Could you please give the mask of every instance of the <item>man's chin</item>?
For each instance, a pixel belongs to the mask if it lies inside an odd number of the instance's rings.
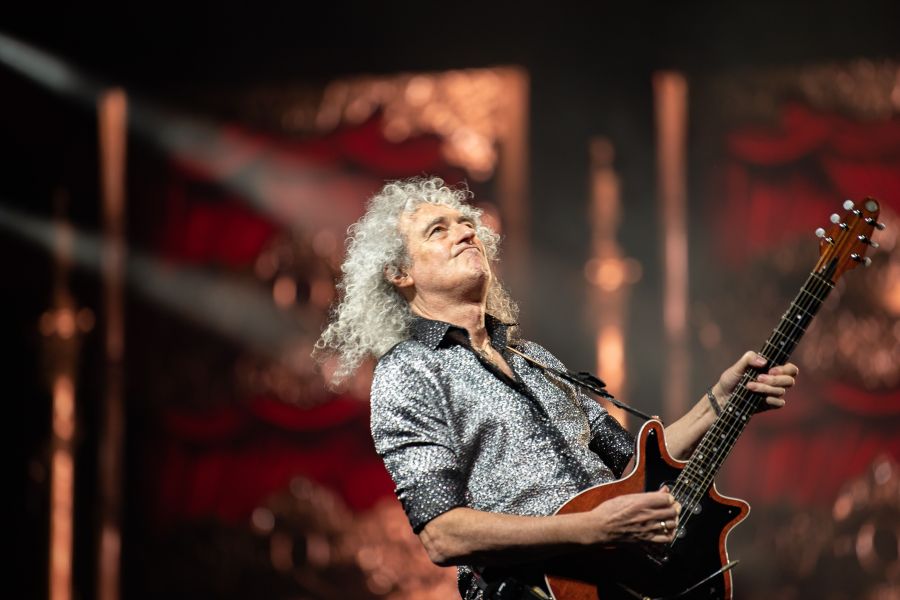
[[[492,275],[489,269],[481,265],[473,265],[471,269],[466,269],[460,276],[455,278],[458,282],[455,287],[457,291],[462,291],[476,293],[490,285]]]

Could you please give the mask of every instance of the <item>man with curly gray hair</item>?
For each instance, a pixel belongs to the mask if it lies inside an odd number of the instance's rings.
[[[681,508],[668,490],[618,496],[584,513],[553,514],[565,501],[582,490],[621,477],[631,463],[635,440],[593,399],[536,365],[564,368],[558,359],[538,344],[520,339],[516,331],[517,308],[494,274],[500,238],[481,222],[481,212],[467,202],[471,195],[465,187],[447,187],[441,179],[422,177],[388,183],[369,203],[366,214],[350,228],[338,303],[316,347],[317,358],[338,357],[337,380],[348,377],[367,357],[377,359],[371,393],[371,425],[375,446],[396,484],[396,493],[433,563],[459,566],[459,593],[468,600],[489,597],[507,581],[524,597],[542,597],[540,570],[527,566],[537,560],[601,546],[672,542]],[[685,459],[716,418],[713,406],[703,398],[683,417],[665,428],[670,454]],[[768,380],[749,383],[750,389],[766,395],[769,405],[782,406],[784,390],[794,384],[795,365],[771,368]],[[762,359],[750,351],[724,372],[710,393],[724,402],[747,366],[761,367]]]

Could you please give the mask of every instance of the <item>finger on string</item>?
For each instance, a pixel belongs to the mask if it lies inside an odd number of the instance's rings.
[[[673,507],[668,507],[664,509],[659,509],[649,513],[647,520],[665,521],[669,521],[677,519],[678,513]]]
[[[769,370],[769,374],[777,375],[778,374],[784,374],[792,376],[796,376],[799,372],[799,368],[795,365],[791,363],[787,363],[787,364],[774,367]]]
[[[669,506],[675,503],[674,496],[667,491],[669,490],[661,490],[659,491],[650,493],[648,505],[651,508]]]

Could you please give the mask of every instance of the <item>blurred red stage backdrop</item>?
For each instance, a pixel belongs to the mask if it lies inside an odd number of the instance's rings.
[[[845,273],[793,357],[801,369],[799,387],[789,395],[788,409],[756,417],[726,463],[719,487],[724,493],[748,499],[754,507],[750,522],[737,530],[733,554],[744,562],[737,574],[740,597],[894,598],[900,593],[898,546],[900,518],[900,435],[900,253],[897,242],[900,206],[900,122],[897,118],[896,64],[860,62],[803,69],[773,69],[725,76],[701,89],[697,112],[702,163],[695,168],[701,187],[695,207],[710,217],[695,229],[694,282],[696,351],[706,362],[760,344],[784,311],[818,256],[818,240],[813,234],[846,199],[858,201],[870,195],[880,200],[886,230],[875,232],[880,248],[869,251],[873,265]]]
[[[143,238],[169,269],[205,273],[258,291],[299,326],[280,335],[269,348],[255,347],[134,298],[129,325],[131,338],[130,379],[141,382],[131,417],[126,531],[124,596],[223,597],[444,598],[455,594],[455,571],[431,565],[393,494],[393,484],[373,448],[368,423],[369,367],[340,391],[329,391],[309,355],[334,298],[346,227],[363,213],[366,200],[387,180],[423,174],[439,175],[451,183],[468,181],[488,222],[497,229],[521,189],[525,79],[518,70],[498,69],[339,82],[300,97],[262,92],[249,96],[267,98],[266,111],[247,110],[246,97],[231,97],[242,108],[230,115],[233,105],[218,108],[244,125],[218,127],[197,146],[187,145],[152,170],[163,176],[135,204],[160,206]],[[514,243],[521,231],[505,232]]]
[[[452,183],[467,178],[491,221],[522,251],[525,226],[519,201],[524,184],[524,119],[488,130],[502,103],[489,94],[465,110],[439,109],[438,89],[483,77],[502,94],[518,93],[517,118],[525,113],[522,74],[504,71],[378,80],[332,88],[313,102],[272,100],[242,104],[246,123],[265,118],[258,130],[225,128],[219,134],[246,151],[202,160],[186,155],[166,164],[156,206],[165,206],[148,240],[172,267],[194,267],[235,278],[271,296],[274,306],[296,317],[303,331],[268,356],[136,300],[129,322],[130,338],[143,343],[130,349],[130,379],[141,383],[142,408],[131,414],[128,520],[125,541],[126,596],[228,597],[445,598],[455,594],[454,572],[432,567],[410,531],[369,437],[365,374],[340,393],[327,392],[307,356],[332,300],[342,249],[342,228],[301,219],[288,226],[271,217],[288,209],[252,210],[254,194],[288,205],[300,195],[321,206],[324,197],[354,219],[383,180],[425,173],[440,175]],[[693,208],[707,217],[692,224],[694,353],[711,361],[761,342],[817,258],[814,231],[847,198],[877,195],[887,227],[869,270],[848,273],[796,354],[804,378],[786,410],[756,418],[724,469],[720,490],[754,503],[753,524],[738,528],[732,553],[744,561],[736,576],[741,598],[786,597],[874,598],[897,588],[898,461],[900,457],[900,251],[895,243],[900,205],[900,128],[895,109],[863,113],[765,82],[802,80],[800,72],[696,87],[694,111],[709,119],[694,124],[700,149],[694,158]],[[273,161],[296,166],[297,179],[280,180],[268,171]],[[760,97],[760,87],[769,90],[764,110],[729,100]],[[382,90],[392,84],[408,104],[404,114]],[[840,81],[838,74],[825,72],[822,81]]]

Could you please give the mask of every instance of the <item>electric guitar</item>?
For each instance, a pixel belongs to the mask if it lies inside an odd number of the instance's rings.
[[[587,512],[607,500],[624,494],[654,491],[666,484],[682,507],[674,541],[668,544],[629,545],[610,551],[565,560],[547,567],[545,582],[556,600],[731,600],[733,596],[732,568],[738,563],[729,560],[726,543],[729,532],[749,514],[750,506],[745,501],[720,495],[714,484],[716,474],[764,397],[745,388],[760,372],[755,368],[748,368],[715,421],[687,461],[676,460],[667,452],[662,423],[656,420],[646,422],[638,434],[633,471],[621,480],[589,488],[566,502],[555,514]],[[878,247],[871,238],[873,230],[885,228],[877,220],[880,208],[876,199],[867,196],[857,208],[850,199],[843,203],[844,215],[831,215],[832,224],[827,231],[821,227],[815,232],[820,239],[820,259],[759,353],[767,359],[766,368],[785,363],[838,279],[845,271],[872,262],[865,255],[869,247]]]

